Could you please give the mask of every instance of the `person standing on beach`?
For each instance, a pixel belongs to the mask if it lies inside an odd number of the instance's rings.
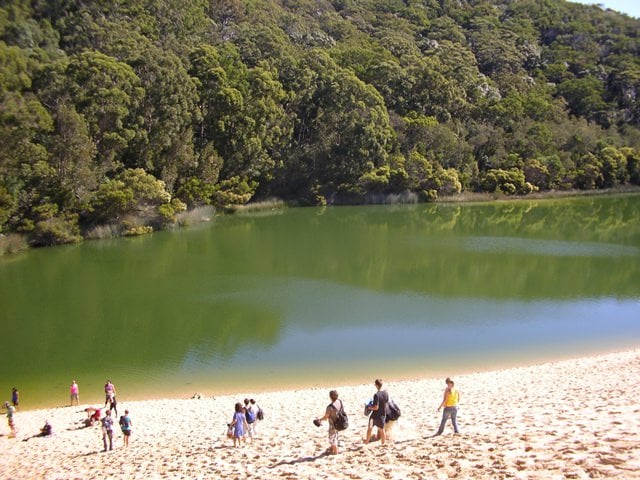
[[[248,425],[246,419],[246,415],[242,403],[238,402],[235,405],[235,412],[231,424],[229,425],[232,430],[233,434],[234,447],[240,446],[246,431],[248,430]]]
[[[107,439],[109,446],[109,450],[113,450],[113,419],[111,416],[111,412],[112,411],[108,410],[105,412],[105,416],[102,420],[103,441],[104,451],[107,451]]]
[[[70,405],[73,406],[75,401],[75,405],[79,405],[79,387],[75,380],[73,380],[70,386]]]
[[[389,399],[387,391],[382,389],[383,384],[381,379],[376,379],[374,383],[376,387],[377,391],[374,395],[372,402],[365,406],[365,411],[370,411],[371,413],[368,424],[366,437],[363,443],[368,444],[370,440],[373,427],[377,427],[377,433],[376,438],[381,441],[381,444],[384,444],[386,440],[385,430],[386,414],[386,405]]]
[[[334,455],[338,453],[339,437],[339,433],[335,426],[335,422],[338,412],[343,409],[342,400],[338,400],[338,394],[336,390],[331,390],[329,394],[331,402],[326,408],[323,416],[314,420],[315,426],[320,426],[322,421],[327,420],[329,425],[328,432],[329,447],[324,453]]]
[[[249,402],[251,401],[247,398],[244,398],[244,404],[245,414],[248,427],[246,432],[251,440],[252,444],[255,433],[255,425],[257,418],[257,411],[254,405]]]
[[[444,391],[443,395],[443,399],[438,409],[439,412],[444,407],[441,423],[437,432],[434,436],[441,435],[444,431],[447,419],[450,418],[454,429],[454,433],[459,434],[459,428],[457,422],[457,415],[460,396],[459,392],[455,387],[454,381],[447,377],[445,381],[447,386]]]
[[[3,407],[7,409],[7,418],[8,424],[10,431],[9,438],[15,438],[16,434],[16,432],[14,420],[14,415],[16,410],[14,406],[13,406],[8,402],[3,403]]]
[[[12,390],[12,404],[16,411],[19,410],[19,393],[16,387],[13,387]]]
[[[110,380],[107,380],[107,381],[104,387],[105,397],[105,407],[110,403],[112,398],[115,399],[116,395],[116,391],[115,387]]]
[[[117,406],[116,391],[115,387],[109,379],[104,387],[105,395],[105,407],[109,406],[109,411],[114,410],[117,417]]]
[[[125,415],[121,416],[119,422],[124,438],[124,446],[128,448],[129,442],[129,438],[132,432],[132,422],[128,410],[125,410]]]

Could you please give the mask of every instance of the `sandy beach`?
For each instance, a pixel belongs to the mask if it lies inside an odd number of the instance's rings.
[[[461,435],[454,435],[449,422],[443,436],[433,437],[441,418],[437,410],[445,384],[442,378],[397,382],[385,378],[385,387],[403,412],[393,431],[393,440],[382,446],[379,442],[363,443],[367,420],[363,413],[363,404],[375,393],[373,371],[370,384],[350,386],[327,385],[322,389],[291,390],[273,393],[245,392],[230,396],[126,402],[126,392],[119,392],[118,414],[129,409],[134,428],[129,448],[124,449],[122,433],[116,428],[113,451],[103,452],[100,426],[82,427],[85,405],[19,412],[15,416],[17,436],[11,439],[5,416],[0,431],[0,479],[213,479],[224,478],[295,479],[579,479],[604,478],[640,479],[640,349],[518,368],[464,375],[454,378],[462,396],[458,417]],[[226,437],[226,424],[231,420],[234,403],[253,396],[265,411],[265,420],[258,423],[256,441],[236,449]],[[337,388],[350,419],[349,429],[341,433],[340,454],[333,456],[323,454],[328,445],[326,423],[317,429],[311,421],[324,412],[330,389]],[[47,419],[54,426],[52,437],[34,437]]]

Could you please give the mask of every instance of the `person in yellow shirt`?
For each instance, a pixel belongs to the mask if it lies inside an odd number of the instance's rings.
[[[448,418],[450,418],[454,429],[454,433],[459,434],[459,428],[457,422],[457,414],[460,397],[460,393],[455,387],[454,381],[447,377],[446,382],[447,386],[444,391],[442,402],[438,408],[438,411],[444,407],[441,423],[437,432],[434,436],[441,435],[444,431],[445,425]]]

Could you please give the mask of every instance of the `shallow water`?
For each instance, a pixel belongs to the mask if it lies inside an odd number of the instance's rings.
[[[640,195],[472,204],[303,208],[217,218],[209,224],[137,238],[101,241],[34,251],[0,260],[0,300],[4,324],[0,347],[3,369],[0,391],[9,396],[12,385],[20,389],[24,407],[63,405],[72,379],[79,381],[82,402],[100,402],[103,382],[109,377],[118,386],[120,401],[151,396],[248,392],[294,386],[328,386],[351,382],[368,382],[379,375],[390,380],[476,370],[632,347],[640,344]]]

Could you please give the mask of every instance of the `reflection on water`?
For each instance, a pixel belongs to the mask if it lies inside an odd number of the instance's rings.
[[[70,379],[78,379],[86,394],[99,398],[105,378],[114,379],[121,392],[247,391],[264,384],[272,388],[309,378],[334,382],[363,376],[429,374],[452,369],[470,370],[533,358],[544,358],[638,345],[640,328],[640,195],[614,197],[464,205],[428,205],[289,209],[272,216],[259,215],[222,217],[207,225],[145,237],[34,251],[0,262],[0,299],[6,322],[0,342],[0,357],[6,373],[0,388],[7,391],[15,384],[32,404],[52,403],[51,392],[59,392],[63,403]]]
[[[527,255],[558,256],[617,257],[640,257],[640,248],[628,246],[598,243],[534,240],[523,238],[485,237],[469,237],[462,242],[463,247],[471,251],[485,252],[512,253],[519,253]]]

